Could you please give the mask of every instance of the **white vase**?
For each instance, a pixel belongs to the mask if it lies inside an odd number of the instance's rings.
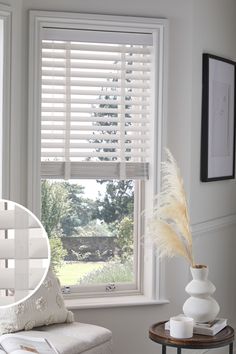
[[[200,322],[202,323],[214,320],[218,314],[220,309],[218,304],[215,299],[211,296],[215,291],[215,287],[208,279],[208,267],[203,265],[198,265],[193,268],[191,266],[191,271],[193,279],[185,288],[186,291],[190,296],[185,302],[183,306],[183,311],[186,316],[193,318],[196,322]]]

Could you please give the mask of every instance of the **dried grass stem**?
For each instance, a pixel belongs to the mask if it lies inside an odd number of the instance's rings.
[[[185,192],[183,180],[181,176],[176,162],[170,151],[166,148],[167,157],[166,161],[162,163],[161,167],[162,179],[162,191],[157,197],[157,207],[155,208],[153,216],[149,224],[149,231],[154,243],[158,249],[161,257],[166,256],[170,257],[177,256],[182,256],[189,262],[192,267],[194,267],[194,261],[192,247],[192,236],[191,232],[187,201]]]

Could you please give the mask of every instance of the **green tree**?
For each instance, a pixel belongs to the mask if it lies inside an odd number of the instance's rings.
[[[106,183],[106,191],[105,195],[100,197],[97,201],[98,209],[98,213],[97,217],[102,220],[106,223],[112,223],[116,221],[121,221],[124,217],[128,216],[132,219],[134,200],[134,189],[132,180],[124,180],[104,181],[102,180],[98,183]]]
[[[73,234],[77,234],[78,227],[83,227],[87,225],[90,221],[96,218],[96,202],[88,198],[84,198],[84,187],[78,184],[73,183],[63,182],[63,185],[66,190],[68,194],[68,199],[70,207],[70,213],[62,217],[61,222],[62,231],[65,236],[72,236]]]
[[[43,180],[41,184],[41,220],[44,227],[48,235],[50,243],[51,249],[51,265],[54,271],[57,272],[61,266],[67,253],[63,246],[62,242],[60,238],[61,234],[61,226],[60,222],[62,217],[69,213],[70,209],[70,205],[68,201],[68,194],[66,190],[63,185],[59,182],[51,182],[47,180]]]
[[[55,273],[57,273],[63,264],[64,263],[64,259],[67,254],[67,251],[64,249],[62,241],[60,237],[55,234],[52,234],[50,240],[49,238],[50,243],[51,253],[51,266]]]
[[[61,234],[61,225],[60,223],[62,218],[70,212],[70,205],[68,197],[68,192],[65,188],[63,184],[59,182],[52,182],[47,180],[43,180],[41,184],[41,220],[44,227],[47,233],[49,238],[56,233],[59,237]]]
[[[133,254],[133,221],[132,219],[128,217],[124,217],[120,222],[118,226],[117,238],[116,243],[119,249],[119,255],[121,263],[125,263],[130,260]]]

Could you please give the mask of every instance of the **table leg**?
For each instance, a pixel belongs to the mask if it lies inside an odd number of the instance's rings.
[[[162,345],[162,354],[166,354],[166,346],[164,345]]]
[[[229,344],[229,354],[233,354],[233,342]]]
[[[181,354],[181,348],[177,348],[177,354]]]

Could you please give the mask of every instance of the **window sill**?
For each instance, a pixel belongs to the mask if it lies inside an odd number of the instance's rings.
[[[152,300],[150,298],[140,295],[134,296],[125,296],[107,297],[95,298],[65,299],[65,303],[66,307],[70,310],[80,309],[101,308],[121,307],[134,306],[155,305],[166,304],[170,302],[166,299]]]

